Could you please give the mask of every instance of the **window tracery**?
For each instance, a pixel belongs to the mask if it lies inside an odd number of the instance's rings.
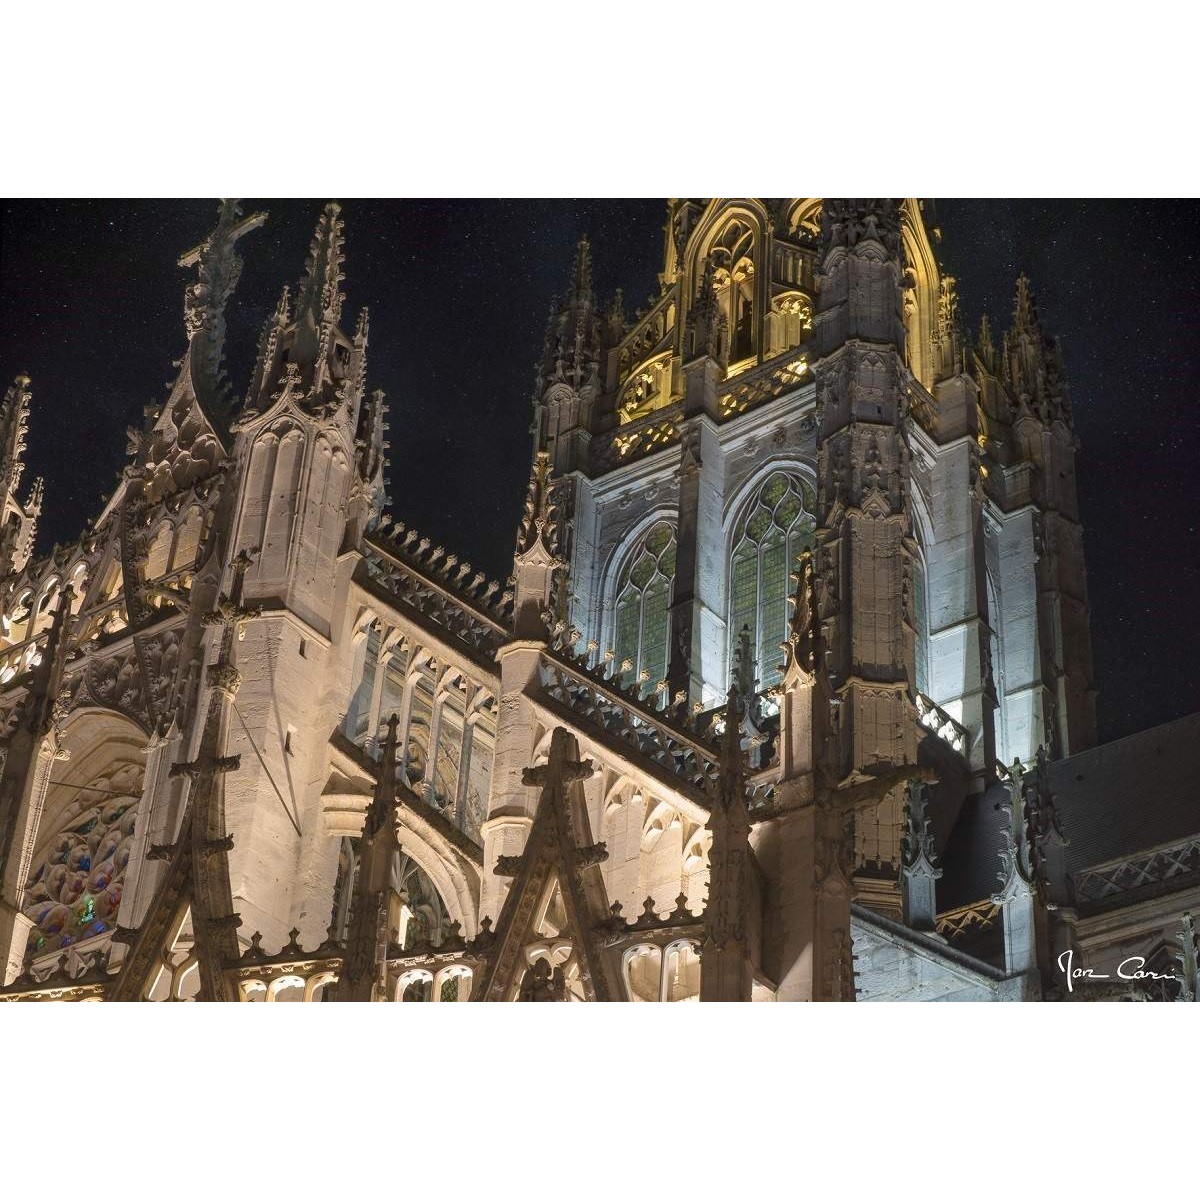
[[[669,402],[670,356],[664,356],[641,365],[634,371],[624,386],[618,409],[619,423],[626,424],[635,421],[664,406]]]
[[[810,336],[813,326],[813,306],[810,298],[799,292],[786,292],[773,299],[770,313],[767,319],[767,355],[771,357],[797,347]]]
[[[495,743],[496,703],[494,695],[468,675],[439,662],[428,651],[374,619],[358,633],[355,685],[342,726],[345,735],[377,757],[385,721],[394,712],[400,718],[398,760],[403,763],[404,782],[429,804],[479,844],[482,839]]]
[[[120,906],[141,793],[142,769],[139,764],[125,764],[91,781],[88,791],[81,793],[85,805],[49,843],[31,873],[25,891],[22,910],[36,925],[29,938],[29,953],[35,957],[78,944],[113,929]]]
[[[765,690],[779,682],[787,622],[787,601],[791,574],[796,568],[801,551],[813,545],[815,525],[815,499],[810,487],[794,475],[779,470],[764,481],[734,532],[730,569],[729,636],[729,667],[731,679],[737,645],[744,629],[748,632],[759,690]]]
[[[732,366],[752,357],[756,348],[755,325],[755,287],[754,232],[740,222],[732,220],[718,237],[709,252],[714,269],[713,286],[717,301],[726,323],[728,342],[728,361]]]
[[[658,681],[665,677],[667,664],[668,616],[676,565],[676,538],[674,529],[667,521],[660,521],[649,530],[627,560],[617,583],[615,610],[615,651],[618,662],[627,678],[642,681],[643,690],[652,691]]]

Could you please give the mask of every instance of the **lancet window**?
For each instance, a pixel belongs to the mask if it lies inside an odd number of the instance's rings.
[[[762,484],[735,529],[730,567],[729,648],[730,677],[732,681],[737,648],[745,630],[754,659],[757,690],[765,690],[778,682],[783,659],[781,647],[786,634],[791,573],[795,570],[802,550],[813,545],[815,499],[809,486],[796,476],[782,471],[770,475]]]
[[[643,691],[651,691],[666,674],[668,639],[668,615],[676,564],[676,538],[674,529],[667,521],[660,521],[646,533],[628,558],[619,578],[616,593],[615,652],[619,667],[627,680],[642,680]]]
[[[433,652],[415,644],[376,620],[359,634],[357,681],[342,727],[343,734],[373,755],[378,755],[385,723],[393,712],[400,718],[398,758],[408,787],[475,841],[481,842],[480,829],[486,817],[495,739],[496,704],[494,695],[468,676],[441,663]]]
[[[728,342],[728,360],[731,365],[754,356],[756,345],[755,322],[755,291],[754,232],[735,220],[727,226],[709,252],[714,267],[713,284],[717,299],[726,321]]]

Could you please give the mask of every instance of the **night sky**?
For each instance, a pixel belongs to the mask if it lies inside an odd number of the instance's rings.
[[[973,329],[986,308],[997,336],[1009,323],[1016,274],[1030,276],[1044,326],[1061,338],[1080,439],[1079,486],[1085,531],[1102,740],[1108,740],[1200,709],[1200,541],[1197,518],[1200,423],[1195,416],[1200,267],[1190,234],[1200,213],[1197,202],[938,200],[942,266],[958,278],[963,314]],[[393,513],[497,577],[508,571],[528,466],[532,382],[551,298],[565,288],[574,244],[585,231],[592,240],[595,284],[605,301],[621,285],[630,315],[657,287],[665,204],[662,200],[346,201],[346,329],[364,303],[372,309],[367,385],[386,390],[391,406]],[[22,371],[33,378],[27,478],[47,478],[38,550],[76,537],[124,466],[125,427],[140,423],[143,405],[161,400],[185,346],[181,295],[192,274],[174,266],[215,224],[216,201],[4,202],[0,222],[0,385]],[[246,266],[228,316],[227,364],[236,391],[245,388],[261,327],[283,285],[299,279],[321,201],[243,201],[244,212],[269,211],[269,223],[239,243]]]

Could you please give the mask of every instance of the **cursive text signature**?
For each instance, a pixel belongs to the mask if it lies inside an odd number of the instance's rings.
[[[1116,978],[1123,980],[1154,980],[1177,979],[1176,975],[1169,973],[1160,973],[1145,969],[1145,956],[1130,956],[1117,965]],[[1066,950],[1059,955],[1057,962],[1059,969],[1065,975],[1069,992],[1074,990],[1074,981],[1079,980],[1102,980],[1114,978],[1110,975],[1096,972],[1092,967],[1074,967],[1074,950]]]

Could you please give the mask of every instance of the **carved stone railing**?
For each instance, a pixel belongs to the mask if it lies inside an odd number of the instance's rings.
[[[0,691],[14,685],[38,664],[49,630],[45,630],[35,636],[4,647],[0,652]]]
[[[936,921],[936,932],[951,941],[966,936],[973,936],[998,927],[1003,919],[1001,907],[988,898],[938,914]]]
[[[494,941],[490,918],[484,918],[479,935],[471,940],[463,940],[457,921],[451,923],[441,942],[435,945],[425,941],[403,949],[393,944],[389,946],[385,964],[387,980],[387,1000],[401,1002],[417,1000],[435,1002],[466,1001],[486,962],[486,954]]]
[[[721,420],[726,420],[746,412],[765,402],[812,382],[812,375],[802,346],[784,356],[771,360],[755,369],[738,374],[722,383],[719,389],[719,410]]]
[[[619,692],[581,669],[548,654],[543,656],[539,669],[539,696],[566,711],[602,736],[631,752],[644,765],[653,769],[704,802],[716,787],[719,768],[716,751],[693,735],[674,727],[636,698]]]
[[[496,613],[485,611],[480,605],[490,597],[490,590],[473,601],[430,574],[395,555],[390,548],[368,541],[364,561],[367,578],[387,596],[417,613],[490,664],[509,633]],[[452,555],[447,561],[454,562]]]
[[[619,384],[623,382],[641,364],[666,348],[672,327],[668,324],[669,310],[675,302],[675,290],[671,289],[662,296],[626,333],[620,345],[619,356]]]
[[[922,693],[916,693],[916,704],[918,715],[921,725],[933,732],[959,754],[965,757],[968,751],[968,731],[947,712]]]
[[[475,571],[469,564],[404,524],[385,515],[364,541],[391,561],[409,567],[428,583],[456,599],[488,621],[500,626],[506,625],[512,616],[512,591],[502,591],[498,583],[488,579],[482,571]]]
[[[656,912],[653,897],[647,897],[642,906],[642,911],[636,919],[628,920],[622,915],[623,907],[618,901],[611,905],[609,918],[595,930],[604,947],[622,951],[634,945],[650,943],[662,945],[675,940],[691,939],[699,943],[703,934],[703,915],[694,913],[689,909],[687,894],[681,893],[677,896],[674,909],[661,915]]]
[[[342,946],[336,938],[331,925],[324,942],[311,951],[305,951],[299,943],[299,931],[294,928],[290,931],[290,940],[274,954],[264,951],[261,946],[262,936],[256,931],[236,964],[229,967],[226,974],[237,1000],[248,1002],[277,1002],[284,991],[294,995],[302,990],[299,1000],[310,1002],[326,999],[325,991],[336,982],[342,966]]]
[[[1168,887],[1177,883],[1200,881],[1200,836],[1134,855],[1124,859],[1091,867],[1074,873],[1075,898],[1080,905],[1095,904],[1142,889]]]
[[[656,410],[637,420],[594,438],[591,444],[590,459],[592,470],[597,472],[606,470],[635,461],[665,447],[678,443],[681,435],[680,425],[682,404],[676,403]]]
[[[0,1002],[37,1001],[80,1001],[104,999],[109,984],[114,977],[106,970],[111,949],[110,938],[105,938],[103,943],[87,949],[63,952],[56,961],[47,964],[27,963],[25,969],[8,986],[0,988]]]

